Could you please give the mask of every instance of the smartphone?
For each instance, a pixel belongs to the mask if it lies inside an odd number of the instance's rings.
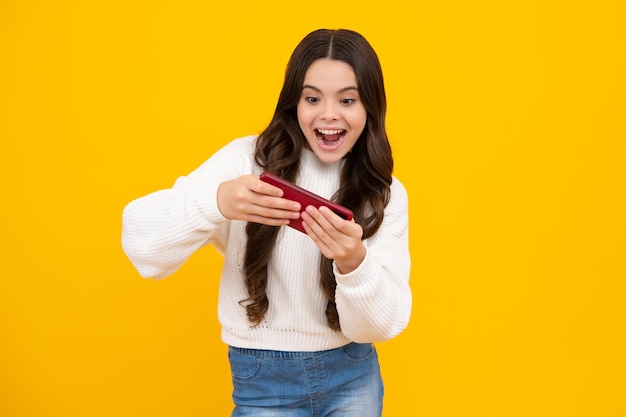
[[[299,202],[301,205],[301,211],[304,211],[307,206],[313,206],[317,208],[321,206],[325,206],[344,219],[349,220],[353,220],[353,214],[351,210],[315,194],[284,179],[268,172],[263,172],[260,177],[261,180],[282,189],[284,193],[283,198],[290,200]],[[292,219],[288,225],[293,228],[302,232],[306,233],[303,227],[301,219]]]

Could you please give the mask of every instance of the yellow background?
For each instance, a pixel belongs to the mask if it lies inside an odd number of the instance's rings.
[[[626,416],[626,81],[625,9],[621,0],[581,0],[364,2],[360,1],[276,2],[4,0],[0,2],[0,275],[0,415],[4,417],[59,416],[208,416],[229,415],[231,382],[216,316],[217,279],[222,261],[212,248],[199,251],[178,273],[162,282],[140,279],[120,248],[121,210],[131,199],[170,185],[231,139],[262,130],[272,114],[289,54],[303,36],[317,27],[347,27],[363,32],[378,52],[385,72],[389,106],[388,128],[396,158],[396,174],[409,189],[414,310],[409,329],[397,339],[378,345],[386,383],[385,416]]]

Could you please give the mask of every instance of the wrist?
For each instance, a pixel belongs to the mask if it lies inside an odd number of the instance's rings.
[[[352,272],[358,268],[364,260],[366,253],[366,249],[362,242],[361,242],[357,249],[348,256],[341,259],[335,259],[335,263],[338,269],[341,274],[347,274]]]

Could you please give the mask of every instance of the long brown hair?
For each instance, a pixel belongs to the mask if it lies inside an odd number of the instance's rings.
[[[357,32],[343,29],[333,30],[321,29],[308,34],[296,47],[288,63],[284,82],[272,120],[256,141],[255,160],[263,169],[294,182],[298,173],[301,153],[307,142],[300,128],[297,117],[297,108],[306,71],[313,62],[324,57],[348,63],[355,72],[360,98],[367,112],[366,126],[350,153],[346,155],[341,175],[339,188],[332,199],[353,211],[355,221],[363,227],[363,240],[374,235],[383,221],[384,209],[389,201],[393,164],[392,154],[385,127],[386,101],[382,71],[378,57],[366,39]],[[266,291],[268,277],[267,269],[272,250],[277,238],[279,228],[255,223],[248,223],[246,228],[247,242],[244,266],[246,286],[250,297],[240,303],[246,307],[248,318],[253,325],[259,325],[270,306]],[[326,314],[329,326],[335,330],[341,329],[335,301],[336,282],[332,267],[332,260],[322,256],[320,266],[321,286],[328,299]]]

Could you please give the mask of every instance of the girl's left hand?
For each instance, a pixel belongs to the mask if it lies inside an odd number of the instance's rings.
[[[354,270],[360,265],[364,258],[366,253],[366,249],[361,240],[363,233],[361,226],[352,220],[346,220],[340,217],[327,207],[323,206],[318,209],[309,205],[301,215],[303,226],[309,236],[319,248],[324,256],[334,260],[341,273],[345,274]]]

